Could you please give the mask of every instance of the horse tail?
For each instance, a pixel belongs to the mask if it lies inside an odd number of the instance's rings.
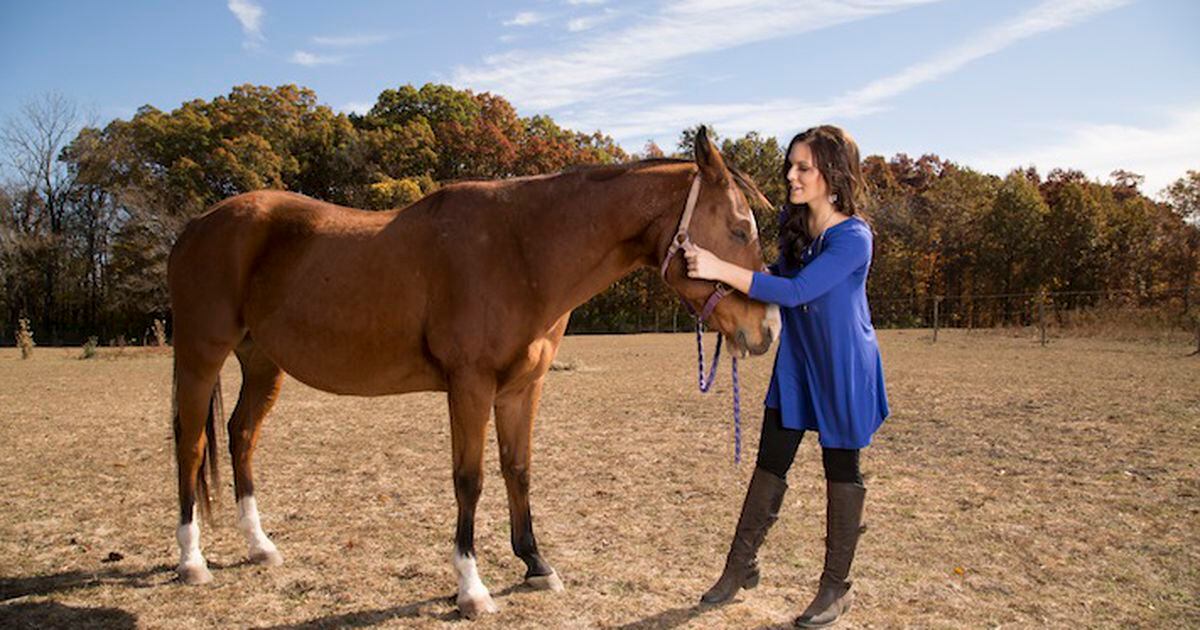
[[[201,516],[208,525],[212,526],[212,503],[219,503],[219,494],[215,497],[211,496],[210,489],[220,489],[220,481],[218,459],[217,428],[220,420],[224,420],[223,401],[220,377],[218,374],[212,393],[205,427],[206,453],[202,458],[200,468],[197,476],[199,507]],[[206,479],[206,468],[208,474]]]
[[[201,516],[207,524],[212,525],[212,505],[214,501],[209,488],[220,488],[219,467],[217,463],[218,452],[217,437],[218,418],[224,419],[223,400],[219,373],[211,395],[205,427],[206,450],[202,455],[196,482],[197,502]],[[181,424],[178,406],[177,375],[173,372],[173,389],[172,402],[173,428],[177,445],[181,437]]]

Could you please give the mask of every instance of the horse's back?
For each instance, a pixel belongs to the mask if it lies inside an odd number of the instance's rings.
[[[294,193],[262,191],[238,195],[219,203],[189,223],[172,249],[168,271],[177,340],[217,339],[221,344],[237,343],[248,331],[259,345],[282,369],[319,388],[348,393],[375,393],[381,386],[367,382],[361,389],[347,385],[336,373],[355,372],[354,380],[371,381],[360,368],[377,367],[392,359],[390,348],[419,348],[420,328],[419,300],[394,298],[397,292],[416,297],[424,292],[413,281],[378,273],[392,265],[378,236],[396,214],[361,211],[329,204]],[[388,323],[379,320],[380,305],[396,305]]]
[[[215,330],[229,331],[229,337],[250,333],[257,345],[283,370],[316,388],[340,393],[373,395],[444,387],[444,374],[458,365],[492,364],[501,372],[522,372],[524,364],[541,364],[543,352],[530,347],[550,333],[561,313],[549,318],[534,313],[539,305],[521,265],[532,255],[529,226],[520,221],[523,201],[511,198],[509,189],[520,182],[452,184],[399,212],[369,212],[333,205],[293,193],[266,191],[243,194],[221,202],[189,223],[172,252],[168,274],[177,335],[192,330],[213,338]]]

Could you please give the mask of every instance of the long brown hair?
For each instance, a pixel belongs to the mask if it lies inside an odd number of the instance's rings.
[[[836,195],[835,208],[846,215],[862,217],[865,184],[861,173],[860,153],[856,143],[850,135],[839,127],[831,125],[821,125],[797,134],[789,143],[781,172],[786,185],[787,175],[791,165],[788,157],[796,143],[805,143],[810,147],[817,167],[831,194]],[[781,222],[779,239],[780,251],[790,266],[798,266],[803,251],[816,236],[808,233],[808,220],[811,211],[807,203],[793,204],[785,199],[783,210],[785,217]]]

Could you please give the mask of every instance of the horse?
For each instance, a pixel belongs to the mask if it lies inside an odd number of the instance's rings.
[[[493,409],[509,506],[512,550],[527,566],[525,581],[535,589],[562,590],[561,578],[537,549],[529,498],[532,430],[544,382],[573,309],[640,266],[661,266],[665,282],[698,313],[715,288],[711,282],[688,279],[678,248],[689,237],[724,258],[751,269],[764,268],[751,201],[766,202],[750,180],[727,165],[702,128],[696,138],[694,160],[656,160],[580,168],[551,175],[450,184],[402,209],[376,212],[346,208],[285,191],[254,191],[223,200],[187,223],[169,254],[168,277],[174,336],[173,417],[179,490],[179,580],[190,585],[213,580],[201,550],[196,510],[211,525],[210,488],[218,486],[215,423],[223,420],[219,372],[231,351],[240,363],[243,379],[227,428],[239,525],[253,563],[281,565],[283,556],[263,531],[255,497],[252,460],[262,425],[278,396],[284,373],[314,388],[342,395],[377,396],[420,391],[445,391],[448,399],[457,519],[453,564],[458,580],[457,606],[465,618],[498,610],[477,571],[473,519],[482,488],[485,431]],[[712,307],[709,321],[742,356],[764,354],[779,333],[779,311],[736,292]]]

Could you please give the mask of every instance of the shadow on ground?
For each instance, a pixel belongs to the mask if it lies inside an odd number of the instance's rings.
[[[67,606],[57,602],[22,602],[9,605],[0,605],[0,627],[11,629],[71,628],[76,629],[131,629],[136,627],[137,616],[120,609],[96,607],[77,607]]]
[[[454,596],[447,597],[439,596],[399,606],[384,609],[352,612],[311,619],[305,622],[261,627],[265,630],[314,630],[324,628],[358,628],[374,626],[397,619],[409,619],[425,617],[439,619],[443,621],[453,621],[460,618],[457,609],[442,613],[426,610],[428,607],[454,601]]]
[[[117,584],[132,588],[147,588],[161,584],[162,580],[155,577],[174,572],[172,566],[164,564],[140,571],[126,571],[114,568],[100,571],[82,571],[76,570],[55,574],[24,577],[0,577],[0,602],[28,596],[54,595],[105,584]]]

